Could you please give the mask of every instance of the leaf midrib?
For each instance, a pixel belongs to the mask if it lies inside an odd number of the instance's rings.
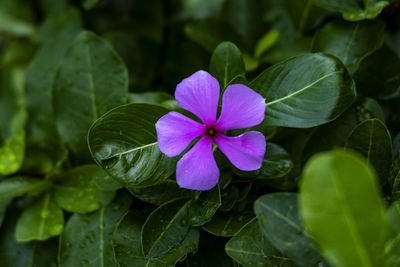
[[[266,106],[269,106],[283,101],[287,99],[289,99],[298,94],[299,94],[313,86],[323,80],[336,74],[340,73],[340,71],[335,71],[337,72],[332,72],[323,76],[306,86],[292,93],[281,98],[279,98],[270,102],[266,103]]]

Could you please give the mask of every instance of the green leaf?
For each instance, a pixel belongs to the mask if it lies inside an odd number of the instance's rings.
[[[64,232],[60,238],[59,263],[59,267],[69,266],[73,267],[80,266],[117,266],[112,243],[112,238],[118,224],[128,210],[132,202],[131,197],[127,194],[119,194],[116,199],[105,208],[102,208],[94,213],[86,214],[73,214],[67,223]]]
[[[259,58],[270,48],[275,45],[279,38],[279,31],[275,30],[272,30],[268,32],[257,42],[255,49],[254,56],[255,58]]]
[[[234,236],[240,229],[252,219],[254,218],[254,213],[247,211],[242,212],[222,213],[219,212],[215,214],[210,222],[202,226],[204,230],[212,234],[217,236],[230,237]]]
[[[362,5],[361,1],[355,0],[316,0],[314,4],[320,7],[331,11],[343,13],[343,19],[350,21],[357,21],[367,19],[373,19],[380,14],[384,7],[386,7],[389,3],[389,1],[373,0],[372,1],[368,0],[364,0]]]
[[[306,228],[319,246],[326,259],[334,266],[384,266],[384,240],[385,228],[384,207],[379,189],[377,177],[373,169],[366,164],[365,159],[353,153],[337,149],[330,152],[318,154],[308,162],[303,173],[303,177],[300,189],[300,210]]]
[[[170,100],[174,100],[173,96],[167,93],[163,92],[144,92],[142,93],[129,93],[129,102],[132,103],[139,103],[156,104],[160,104],[166,101]]]
[[[333,55],[340,59],[348,69],[351,74],[357,70],[360,62],[382,46],[384,35],[384,29],[385,25],[379,21],[366,21],[355,23],[348,23],[339,21],[335,21],[328,24],[318,31],[314,37],[312,51],[315,52],[322,52]]]
[[[267,69],[251,82],[249,86],[266,98],[266,118],[265,123],[269,126],[280,126],[302,128],[312,127],[326,123],[336,118],[351,105],[355,98],[355,93],[354,82],[341,62],[330,56],[319,54],[304,54],[275,65]]]
[[[374,166],[379,176],[381,185],[384,185],[388,183],[390,169],[392,165],[392,144],[390,134],[385,125],[379,119],[370,119],[364,121],[355,127],[348,138],[346,148],[354,150],[362,154],[367,160],[370,163]]]
[[[112,110],[104,115],[93,124],[89,131],[88,140],[90,150],[94,159],[101,166],[112,176],[119,182],[126,187],[143,187],[152,185],[161,182],[165,180],[174,173],[176,159],[167,157],[161,153],[158,147],[155,126],[155,122],[169,111],[159,106],[147,104],[128,104]]]
[[[81,165],[83,166],[76,167],[68,171],[58,178],[54,187],[54,197],[57,204],[62,208],[70,212],[85,213],[89,213],[107,205],[113,198],[116,192],[112,191],[105,191],[98,188],[95,183],[96,176],[108,176],[108,174],[100,167],[96,165]]]
[[[292,259],[298,266],[318,266],[322,259],[319,253],[318,253],[305,233],[300,221],[298,210],[298,195],[295,193],[284,192],[282,193],[271,193],[258,198],[254,204],[254,208],[262,232],[272,245],[280,251],[284,255]]]
[[[367,58],[361,63],[358,72],[354,76],[358,90],[368,96],[385,100],[396,98],[400,97],[400,56],[391,48],[385,44],[380,49]]]
[[[100,1],[101,0],[85,0],[83,3],[83,7],[87,10],[89,10],[95,7]]]
[[[389,267],[395,267],[400,265],[400,257],[398,253],[400,249],[400,202],[394,202],[391,206],[386,213],[386,219],[388,228],[387,239],[385,246],[385,250],[386,266]]]
[[[146,259],[155,260],[164,256],[172,250],[176,246],[180,244],[185,238],[190,230],[190,226],[187,221],[188,208],[190,203],[187,199],[179,199],[168,202],[154,210],[149,216],[143,226],[141,236],[143,253]]]
[[[83,31],[76,37],[67,51],[63,59],[63,63],[59,68],[54,82],[53,101],[54,112],[58,131],[63,140],[72,151],[80,158],[89,155],[86,144],[86,140],[87,132],[93,122],[109,110],[119,105],[126,103],[128,90],[128,74],[124,64],[120,58],[106,41],[92,33],[87,31]]]
[[[14,177],[3,180],[0,184],[0,201],[6,200],[21,196],[27,193],[33,193],[38,192],[48,187],[49,183],[48,181],[25,177]]]
[[[60,64],[70,42],[79,30],[81,26],[80,15],[76,9],[66,6],[60,12],[54,13],[45,20],[40,29],[40,34],[43,40],[43,43],[28,67],[26,73],[26,106],[29,113],[32,126],[30,134],[34,144],[45,151],[56,161],[64,157],[65,149],[61,144],[60,138],[56,130],[53,110],[52,107],[52,92],[54,80],[57,68]]]
[[[219,81],[221,92],[229,85],[237,80],[237,79],[246,80],[246,76],[244,63],[239,49],[236,45],[230,42],[223,42],[216,47],[211,57],[210,64],[210,74],[214,77]]]
[[[18,220],[16,230],[16,240],[19,242],[25,242],[35,240],[45,240],[53,236],[61,235],[64,225],[64,218],[62,210],[55,203],[51,196],[51,193],[48,193],[39,200],[23,212]]]
[[[162,257],[154,260],[145,259],[142,253],[141,238],[141,231],[145,218],[144,214],[135,210],[127,214],[119,225],[117,230],[114,234],[113,245],[114,243],[115,254],[118,262],[121,267],[136,266],[151,266],[155,267],[160,266],[174,266],[183,257],[190,252],[192,252],[197,249],[199,238],[199,233],[197,228],[191,228],[183,241],[179,245],[175,247],[168,253]]]
[[[9,200],[4,200],[0,201],[0,229],[1,227],[1,226],[4,220],[7,209],[11,201],[11,199]]]
[[[287,175],[291,171],[293,167],[293,163],[289,154],[286,150],[279,146],[275,144],[267,142],[266,146],[266,150],[265,157],[262,164],[261,168],[255,171],[241,171],[236,168],[232,168],[236,175],[243,177],[255,179],[273,179],[281,177]]]
[[[0,174],[7,175],[11,174],[19,170],[22,165],[24,159],[25,151],[25,134],[24,129],[21,129],[15,133],[10,137],[4,141],[4,143],[0,145]]]
[[[210,190],[199,193],[196,198],[192,200],[189,207],[188,216],[188,221],[190,225],[196,226],[200,226],[210,221],[215,213],[221,205],[221,195],[219,186],[218,185]]]
[[[228,211],[232,209],[238,199],[239,195],[239,191],[238,191],[237,187],[230,185],[223,190],[222,189],[221,196],[221,205],[219,208],[219,210],[224,211]]]
[[[34,26],[32,22],[23,20],[12,15],[13,14],[8,14],[6,10],[1,10],[0,13],[0,30],[1,32],[13,35],[20,37],[31,37],[35,34],[35,30]]]
[[[130,188],[130,191],[134,196],[142,201],[150,203],[158,206],[177,198],[189,198],[194,197],[195,191],[190,190],[179,187],[175,181],[169,179],[163,182],[152,186],[141,188],[136,188],[134,187]]]
[[[263,236],[256,217],[244,226],[240,230],[236,235],[229,240],[226,245],[225,250],[228,255],[245,267],[262,266],[295,266],[290,258],[285,257]]]

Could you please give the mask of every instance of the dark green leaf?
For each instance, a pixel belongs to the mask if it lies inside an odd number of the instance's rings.
[[[284,176],[290,172],[293,167],[293,163],[290,156],[286,150],[279,146],[275,144],[267,142],[266,147],[266,151],[263,163],[260,169],[255,171],[251,171],[245,172],[246,171],[241,171],[235,168],[233,169],[236,174],[242,177],[257,179],[273,179],[278,178]]]
[[[312,51],[315,52],[322,52],[333,55],[340,59],[348,69],[350,73],[354,73],[358,68],[359,64],[363,59],[371,54],[382,46],[384,34],[384,29],[385,25],[379,21],[366,21],[355,23],[348,23],[337,21],[328,24],[318,31],[314,37]]]
[[[250,83],[250,87],[261,94],[266,98],[266,118],[265,123],[270,126],[281,126],[303,128],[316,126],[330,121],[336,118],[346,109],[351,105],[355,98],[355,93],[354,82],[341,62],[332,57],[321,54],[306,54],[288,60],[282,63],[272,66],[266,70]]]
[[[346,148],[355,150],[363,155],[367,160],[370,163],[374,166],[380,178],[381,185],[384,185],[388,183],[390,169],[392,165],[392,146],[390,134],[384,124],[379,119],[370,119],[364,121],[358,125],[356,127],[351,133],[347,141]]]
[[[25,242],[35,240],[45,240],[53,236],[61,235],[64,225],[64,218],[62,210],[55,203],[52,197],[51,198],[51,193],[48,193],[40,199],[30,207],[24,210],[17,222],[16,233],[16,240],[19,242]]]
[[[173,96],[167,93],[163,92],[146,92],[142,93],[130,93],[129,96],[129,102],[132,103],[139,103],[156,104],[160,104],[166,101],[175,99],[173,97]]]
[[[101,167],[95,165],[83,165],[72,169],[62,175],[56,182],[54,192],[54,197],[57,204],[64,209],[70,212],[85,213],[91,212],[107,205],[113,198],[116,192],[112,191],[104,191],[98,188],[95,183],[96,176],[97,177],[109,176]]]
[[[246,267],[261,266],[295,266],[291,259],[285,257],[263,236],[256,217],[248,223],[231,239],[227,242],[225,249],[228,255],[241,264]]]
[[[211,57],[210,64],[210,74],[218,80],[221,88],[221,92],[230,84],[235,82],[237,79],[246,80],[246,76],[244,63],[239,49],[237,46],[230,42],[223,42],[216,47]]]
[[[386,213],[386,218],[388,229],[388,235],[387,233],[388,238],[385,245],[385,252],[386,262],[388,267],[395,267],[400,266],[400,258],[398,252],[400,249],[400,202],[394,202],[391,206]]]
[[[25,177],[14,177],[3,180],[0,184],[0,201],[6,200],[21,196],[27,193],[34,193],[42,190],[49,186],[49,182],[48,181],[31,178]]]
[[[221,205],[219,208],[219,210],[224,211],[228,211],[232,209],[236,202],[239,196],[239,192],[237,188],[237,187],[231,185],[221,191]]]
[[[9,200],[4,200],[0,201],[0,229],[1,227],[1,226],[4,220],[5,214],[9,205],[11,201],[11,199]]]
[[[247,211],[242,212],[222,213],[219,212],[215,214],[210,222],[202,226],[204,230],[212,234],[217,236],[230,237],[234,236],[240,229],[252,219],[254,218],[254,213]]]
[[[194,196],[194,191],[181,188],[177,185],[176,181],[170,180],[169,179],[163,182],[149,187],[139,188],[134,187],[130,188],[130,192],[136,197],[141,200],[155,205],[161,205],[174,199],[181,198],[190,198]]]
[[[210,190],[204,191],[197,195],[195,199],[192,200],[189,207],[188,216],[188,220],[190,225],[196,226],[200,226],[210,221],[213,216],[218,209],[221,205],[221,195],[219,186],[218,185]]]
[[[191,228],[185,238],[179,245],[175,247],[167,254],[160,258],[153,260],[146,259],[143,255],[141,243],[141,231],[145,218],[144,214],[135,210],[128,213],[124,218],[118,227],[117,231],[115,232],[113,241],[114,243],[115,254],[118,262],[121,267],[136,266],[151,266],[155,267],[162,266],[174,266],[178,260],[179,260],[188,253],[193,251],[198,247],[199,235],[197,228]]]
[[[301,214],[307,229],[316,242],[321,248],[322,253],[333,266],[384,266],[384,238],[385,228],[384,207],[379,190],[378,181],[374,170],[367,165],[364,158],[350,152],[337,149],[331,152],[317,154],[307,164],[304,171],[300,191],[300,204]]]
[[[300,221],[298,210],[298,194],[286,192],[284,193],[274,193],[265,195],[256,200],[254,204],[254,209],[257,216],[260,227],[264,235],[274,247],[278,249],[283,255],[293,259],[294,262],[300,266],[318,266],[318,263],[323,260],[312,244],[310,240],[305,233]]]
[[[63,63],[59,68],[54,82],[53,101],[53,105],[58,131],[63,140],[74,153],[81,159],[85,154],[89,155],[86,144],[86,140],[87,132],[91,124],[98,118],[112,108],[126,103],[128,88],[128,74],[123,62],[108,43],[91,32],[83,31],[76,37],[67,51],[63,59]]]
[[[159,207],[150,214],[143,226],[142,233],[142,247],[145,258],[151,260],[156,260],[166,255],[170,251],[184,240],[190,230],[190,226],[187,221],[188,209],[190,202],[185,199],[179,199],[167,203]]]
[[[91,152],[97,163],[101,166],[120,183],[128,188],[149,186],[167,179],[175,170],[176,158],[169,158],[162,154],[158,148],[155,128],[155,124],[159,118],[166,114],[168,110],[159,106],[147,104],[129,104],[114,109],[104,115],[93,124],[89,132],[88,141]]]
[[[73,267],[80,266],[117,266],[113,248],[112,239],[113,234],[116,229],[118,224],[126,213],[132,201],[128,194],[119,194],[115,200],[106,207],[90,214],[73,214],[67,223],[64,232],[60,238],[59,263],[59,267],[69,266]]]

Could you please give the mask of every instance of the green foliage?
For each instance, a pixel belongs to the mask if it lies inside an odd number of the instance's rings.
[[[133,0],[129,1],[69,0],[0,0],[0,267],[109,266],[195,267],[200,266],[236,267],[241,266],[400,267],[400,48],[400,0]],[[221,96],[230,84],[244,84],[262,95],[266,103],[265,120],[257,126],[224,132],[228,136],[238,136],[247,131],[259,131],[265,135],[266,151],[261,167],[253,171],[242,171],[233,166],[215,145],[213,151],[220,173],[218,184],[209,191],[196,191],[178,187],[175,174],[177,161],[194,145],[195,139],[181,155],[169,158],[159,150],[155,124],[165,114],[176,111],[198,121],[191,113],[181,108],[174,97],[176,85],[198,70],[207,71],[219,81]]]

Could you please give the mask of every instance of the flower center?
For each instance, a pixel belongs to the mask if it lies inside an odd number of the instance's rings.
[[[215,136],[218,132],[217,131],[214,127],[214,126],[210,127],[207,127],[206,134],[211,137]]]

